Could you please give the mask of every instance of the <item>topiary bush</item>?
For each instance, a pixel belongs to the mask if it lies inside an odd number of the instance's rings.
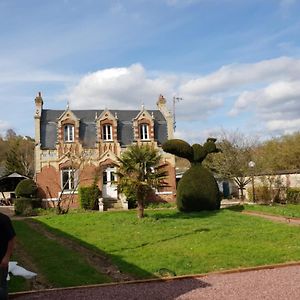
[[[191,168],[183,174],[182,178],[179,181],[177,188],[177,195],[176,199],[177,207],[180,211],[184,211],[188,212],[190,211],[213,210],[220,209],[221,195],[217,183],[215,179],[209,170],[202,166],[202,162],[209,153],[219,152],[220,150],[215,146],[216,139],[208,138],[206,142],[203,146],[199,144],[195,144],[191,146],[185,141],[177,139],[173,139],[166,142],[163,146],[163,151],[188,159],[191,163]]]
[[[97,185],[91,185],[93,186],[89,186],[81,187],[79,189],[79,196],[80,204],[81,208],[86,209],[92,210],[97,208],[98,206],[98,200],[101,195],[101,193]]]
[[[21,197],[30,198],[35,197],[37,190],[37,186],[35,182],[31,179],[25,179],[21,181],[20,181],[17,186],[15,190],[15,193],[17,197]]]

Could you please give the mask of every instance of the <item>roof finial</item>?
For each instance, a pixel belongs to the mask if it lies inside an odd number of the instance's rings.
[[[69,110],[69,101],[67,101],[66,111],[67,110]]]
[[[141,107],[143,111],[144,109],[145,111],[145,106],[143,102]]]

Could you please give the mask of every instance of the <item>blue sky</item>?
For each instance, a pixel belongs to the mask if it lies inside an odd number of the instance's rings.
[[[86,0],[53,0],[49,1],[31,0],[0,0],[0,132],[3,136],[8,128],[12,128],[19,134],[34,136],[34,99],[38,91],[42,92],[45,109],[65,109],[68,100],[71,108],[108,108],[117,109],[140,108],[143,103],[146,108],[153,109],[159,94],[164,95],[171,111],[173,96],[184,98],[176,104],[177,137],[200,143],[209,136],[216,135],[222,130],[237,130],[265,138],[298,131],[300,126],[300,0],[141,0],[116,1]]]

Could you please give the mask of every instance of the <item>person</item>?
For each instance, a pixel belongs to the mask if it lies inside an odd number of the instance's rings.
[[[0,213],[0,281],[1,279],[0,286],[0,300],[7,299],[8,295],[7,277],[8,271],[8,266],[11,255],[12,255],[15,244],[15,237],[16,235],[10,219],[7,215]]]

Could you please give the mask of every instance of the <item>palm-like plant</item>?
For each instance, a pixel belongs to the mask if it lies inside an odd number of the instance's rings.
[[[120,165],[118,171],[118,189],[121,193],[134,195],[137,202],[138,218],[144,218],[144,208],[145,202],[153,192],[156,189],[167,185],[164,181],[168,173],[164,169],[164,165],[160,165],[161,157],[158,150],[146,145],[139,145],[135,144],[130,146],[122,155],[119,159]]]

